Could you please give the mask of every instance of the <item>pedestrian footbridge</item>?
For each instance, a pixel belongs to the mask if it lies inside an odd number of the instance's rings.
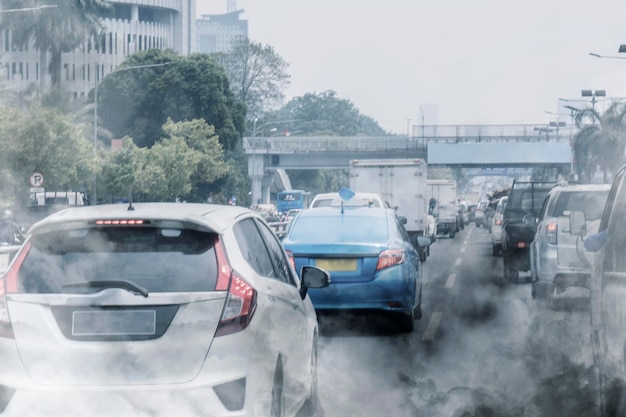
[[[518,168],[547,167],[561,169],[564,173],[569,172],[572,162],[570,141],[575,132],[549,128],[543,125],[434,125],[430,126],[417,126],[418,136],[348,137],[326,136],[306,136],[245,137],[243,141],[244,152],[248,155],[248,168],[252,183],[252,201],[269,201],[269,186],[278,180],[286,185],[289,179],[284,176],[284,169],[310,169],[349,168],[349,160],[376,158],[424,158],[429,165],[461,166],[467,168]]]

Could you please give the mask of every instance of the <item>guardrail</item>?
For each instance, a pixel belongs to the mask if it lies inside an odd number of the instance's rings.
[[[286,233],[290,222],[286,221],[287,222],[273,222],[267,223],[277,236],[277,237],[282,238]]]

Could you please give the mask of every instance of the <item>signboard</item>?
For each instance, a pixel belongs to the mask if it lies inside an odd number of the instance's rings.
[[[40,188],[38,187],[43,187],[44,183],[44,178],[42,174],[38,172],[34,172],[30,177],[30,186]]]

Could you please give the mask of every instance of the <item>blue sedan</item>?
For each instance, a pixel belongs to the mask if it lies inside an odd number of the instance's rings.
[[[310,297],[317,311],[344,310],[374,310],[398,314],[400,331],[411,332],[414,327],[414,320],[421,318],[422,278],[419,255],[402,224],[392,209],[369,207],[325,207],[302,211],[293,221],[283,240],[283,244],[298,271],[304,266],[317,266],[331,272],[331,285],[323,289],[309,289]],[[420,246],[428,245],[431,240],[419,238]]]

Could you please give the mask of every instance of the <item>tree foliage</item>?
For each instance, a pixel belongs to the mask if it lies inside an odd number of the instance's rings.
[[[2,19],[0,29],[9,29],[12,33],[13,44],[21,48],[28,47],[32,41],[34,47],[40,51],[40,68],[46,68],[46,53],[50,52],[50,63],[48,70],[51,75],[52,87],[59,87],[61,83],[62,63],[61,59],[62,53],[73,51],[84,42],[90,38],[99,39],[101,28],[99,18],[112,10],[112,6],[108,1],[100,0],[80,0],[76,1],[60,0],[3,0],[2,9],[16,9],[33,8],[44,5],[52,5],[57,7],[33,11],[13,12],[10,19]],[[45,91],[45,77],[40,77],[41,83],[41,91]],[[94,48],[96,48],[98,42],[94,42]]]
[[[387,134],[374,119],[361,113],[352,102],[346,99],[339,98],[336,92],[330,90],[322,93],[308,93],[303,96],[293,98],[286,105],[276,112],[267,114],[263,119],[257,122],[257,126],[275,127],[278,134],[290,134],[301,136],[382,136]],[[343,186],[349,186],[348,169],[341,170],[288,170],[288,174],[293,188],[304,189],[315,193],[336,191]]]
[[[293,98],[275,114],[275,120],[294,120],[292,129],[294,134],[306,136],[306,135],[355,136],[380,136],[389,134],[372,118],[362,114],[351,101],[338,97],[336,92],[329,90],[321,93],[308,93],[302,96]]]
[[[274,105],[281,102],[284,97],[284,92],[289,84],[290,76],[287,72],[289,65],[271,46],[251,41],[247,37],[238,41],[229,53],[217,53],[213,55],[226,70],[229,76],[232,88],[239,100],[246,104],[248,113],[251,119],[270,109]]]
[[[131,136],[138,147],[150,147],[164,134],[162,127],[170,117],[175,122],[197,119],[203,119],[209,124],[213,126],[225,151],[239,147],[244,126],[245,112],[244,104],[238,101],[231,90],[228,78],[222,67],[207,54],[195,54],[188,57],[177,56],[174,51],[149,50],[132,55],[115,71],[105,78],[98,88],[98,100],[99,114],[105,127],[116,137]],[[123,70],[127,67],[172,63],[164,66]]]
[[[591,109],[584,109],[575,113],[575,121],[579,131],[574,137],[573,148],[576,167],[578,176],[585,181],[590,181],[598,165],[602,168],[604,175],[603,181],[608,182],[608,174],[616,171],[624,162],[624,151],[626,144],[626,104],[621,102],[613,102],[603,114]]]
[[[208,197],[201,192],[203,185],[217,181],[228,174],[230,169],[224,160],[224,153],[212,126],[207,125],[203,119],[174,123],[171,119],[163,126],[164,136],[150,148],[138,148],[129,136],[123,140],[121,149],[107,151],[98,182],[104,184],[103,192],[109,202],[128,196],[131,189],[134,199],[141,201],[173,201],[178,200],[203,201]]]
[[[0,134],[0,163],[3,173],[2,180],[6,187],[13,188],[14,198],[19,201],[26,199],[30,176],[34,171],[43,174],[46,188],[56,190],[85,190],[92,177],[95,168],[95,160],[92,144],[87,140],[80,129],[76,127],[71,116],[65,115],[54,109],[36,106],[29,112],[6,108],[1,109],[2,116]]]

